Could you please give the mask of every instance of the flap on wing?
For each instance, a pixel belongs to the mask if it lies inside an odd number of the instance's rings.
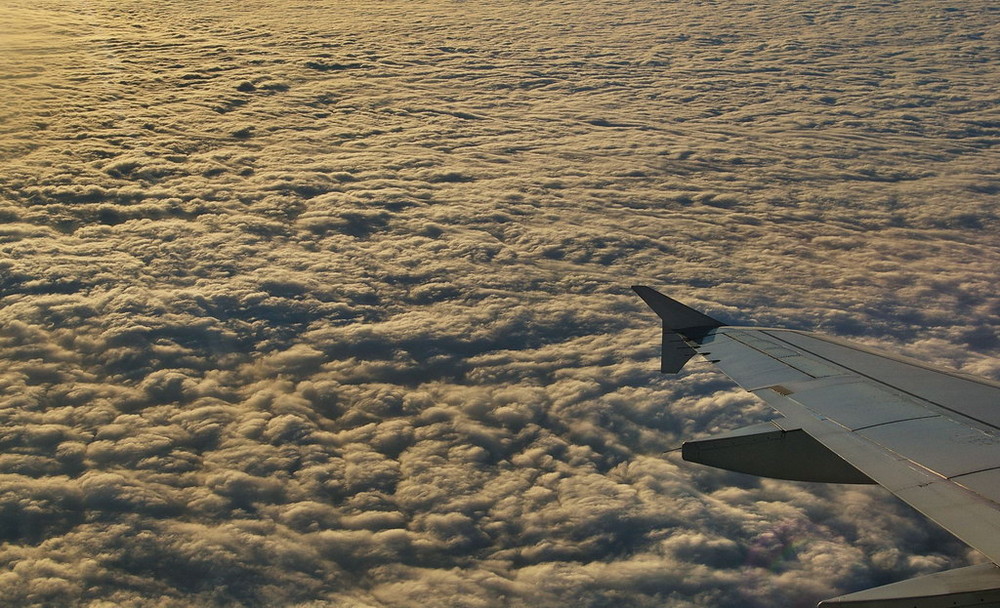
[[[684,460],[733,471],[781,479],[833,483],[874,483],[872,480],[803,430],[789,425],[783,418],[705,439],[685,442],[682,446],[682,456]]]
[[[990,563],[941,572],[842,596],[821,602],[819,608],[917,608],[991,606],[1000,602],[1000,568]]]

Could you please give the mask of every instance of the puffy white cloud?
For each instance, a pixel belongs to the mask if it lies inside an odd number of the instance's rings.
[[[975,560],[966,549],[878,491],[769,482],[683,464],[667,451],[683,440],[767,418],[767,409],[702,365],[671,379],[657,376],[658,327],[627,285],[650,282],[726,321],[814,328],[904,350],[915,357],[997,377],[996,212],[995,42],[985,0],[948,10],[932,0],[888,6],[785,2],[749,6],[640,2],[460,5],[441,3],[214,5],[70,7],[50,2],[1,9],[16,24],[0,61],[4,96],[0,188],[0,601],[13,605],[164,605],[525,606],[622,604],[631,606],[808,605],[824,596]]]

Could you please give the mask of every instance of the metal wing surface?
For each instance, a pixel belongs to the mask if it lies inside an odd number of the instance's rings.
[[[663,319],[664,371],[676,371],[695,353],[704,356],[737,384],[761,398],[782,415],[779,419],[712,438],[685,442],[684,459],[728,469],[787,479],[859,483],[877,483],[997,563],[1000,559],[1000,384],[934,367],[835,338],[795,330],[727,326],[707,316],[673,313],[682,305],[646,287],[633,288]],[[822,606],[985,606],[1000,601],[1000,570],[991,564],[916,579],[823,602]]]

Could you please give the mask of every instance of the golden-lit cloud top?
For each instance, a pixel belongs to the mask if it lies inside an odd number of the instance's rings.
[[[168,2],[6,3],[0,40],[0,494],[0,596],[5,604],[277,605],[323,601],[352,606],[474,605],[797,606],[846,590],[937,569],[965,559],[963,549],[876,491],[797,485],[696,468],[662,453],[684,439],[764,418],[765,408],[697,365],[675,379],[658,377],[657,324],[626,286],[648,282],[727,321],[809,327],[872,342],[907,344],[911,355],[998,377],[996,267],[998,14],[990,2],[827,3],[563,2],[194,3]]]

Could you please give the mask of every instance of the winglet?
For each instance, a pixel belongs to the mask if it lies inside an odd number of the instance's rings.
[[[697,341],[712,329],[723,326],[722,322],[689,307],[666,296],[647,286],[633,286],[632,288],[662,320],[664,329],[668,329],[688,339]]]
[[[646,286],[633,286],[632,288],[663,321],[661,368],[661,373],[677,373],[697,353],[687,341],[699,342],[711,330],[724,325],[719,321],[686,306]]]

